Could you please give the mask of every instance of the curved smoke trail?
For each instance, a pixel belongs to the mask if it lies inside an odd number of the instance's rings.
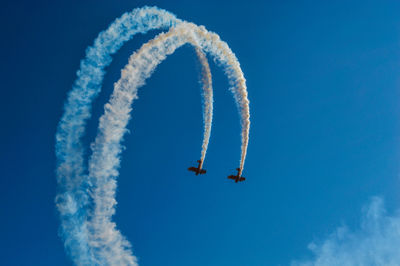
[[[185,31],[190,31],[196,44],[204,51],[212,55],[217,62],[221,64],[228,79],[231,87],[230,89],[234,96],[240,115],[241,125],[242,129],[241,136],[242,140],[240,166],[240,176],[243,169],[248,147],[250,124],[250,118],[249,103],[246,82],[238,60],[227,44],[226,42],[221,41],[219,36],[216,33],[208,32],[204,26],[196,26],[194,23],[182,22],[185,26]],[[181,25],[180,23],[177,27]]]
[[[59,186],[59,191],[56,198],[56,202],[61,218],[61,234],[64,239],[67,251],[75,262],[82,265],[90,265],[90,259],[89,248],[86,240],[88,234],[85,221],[87,216],[86,210],[90,201],[87,191],[88,186],[84,163],[84,150],[80,142],[83,134],[86,122],[90,117],[91,104],[100,91],[104,75],[104,70],[112,61],[111,55],[117,52],[122,45],[138,33],[144,33],[153,29],[168,28],[180,22],[174,15],[164,10],[154,7],[146,7],[136,9],[123,15],[112,23],[107,30],[101,32],[94,42],[94,45],[86,50],[86,58],[82,60],[80,69],[77,73],[78,77],[69,95],[64,107],[64,113],[61,119],[57,130],[56,139],[57,173],[57,179]]]
[[[199,27],[191,23],[182,22],[168,32],[159,34],[156,38],[145,44],[129,58],[129,62],[122,71],[121,78],[114,86],[114,91],[109,102],[105,106],[105,112],[100,119],[99,132],[92,147],[93,153],[89,163],[89,178],[93,187],[91,194],[94,200],[94,209],[88,224],[90,233],[89,240],[91,245],[97,248],[94,252],[94,257],[97,262],[104,262],[108,265],[131,265],[133,257],[126,241],[111,220],[115,210],[116,200],[115,202],[116,180],[120,161],[119,156],[122,150],[121,143],[130,116],[132,100],[137,99],[137,89],[145,84],[145,80],[150,77],[157,66],[178,48],[187,43],[197,46],[208,52],[223,65],[233,82],[240,78],[241,71],[232,67],[232,53],[225,43],[216,38],[216,34],[208,32],[204,27]],[[214,51],[211,47],[217,47]]]
[[[115,224],[110,222],[114,211],[115,180],[100,189],[101,178],[107,182],[107,175],[114,178],[118,173],[116,168],[103,168],[105,175],[100,174],[100,178],[89,178],[85,172],[83,156],[83,149],[80,143],[86,121],[90,116],[90,104],[99,92],[104,74],[104,69],[111,61],[111,55],[117,51],[123,43],[139,32],[144,33],[150,29],[165,28],[182,23],[173,15],[160,9],[147,7],[142,9],[136,9],[130,13],[125,14],[111,25],[109,29],[101,33],[95,42],[94,46],[87,50],[87,56],[81,63],[81,69],[78,73],[78,77],[65,105],[65,112],[60,122],[56,137],[56,152],[58,160],[58,167],[57,172],[60,191],[56,199],[57,205],[61,215],[63,236],[66,248],[75,262],[80,265],[106,264],[115,265],[136,265],[135,258],[129,250],[129,244],[115,228]],[[241,169],[242,169],[247,146],[249,125],[248,117],[248,103],[244,77],[236,58],[230,50],[226,43],[220,41],[216,34],[208,34],[203,27],[195,29],[196,25],[186,24],[187,29],[192,28],[193,39],[185,41],[192,43],[210,53],[223,65],[228,76],[241,113],[242,123],[242,146]],[[100,201],[95,197],[96,193],[103,193],[111,199],[108,203]],[[119,166],[118,152],[111,164]],[[95,148],[90,162],[92,167],[96,157]],[[91,167],[90,177],[96,176],[96,171]],[[106,217],[95,216],[103,211],[107,213]],[[90,206],[94,206],[89,218],[87,212]],[[111,135],[111,141],[118,139],[118,135]],[[111,257],[105,258],[106,254],[117,257],[115,261]],[[122,138],[123,130],[119,138]]]
[[[213,99],[212,78],[210,68],[206,56],[203,52],[199,47],[195,47],[196,54],[201,64],[201,78],[203,98],[203,110],[204,130],[204,134],[202,146],[200,164],[200,168],[202,168],[205,158],[208,146],[211,133],[211,129],[213,114]]]
[[[127,66],[122,71],[122,79],[115,84],[114,91],[109,102],[105,106],[105,113],[100,117],[99,132],[94,142],[91,146],[93,152],[89,162],[89,181],[91,185],[90,193],[93,199],[93,210],[90,214],[87,226],[89,234],[88,239],[89,246],[94,247],[91,252],[91,260],[97,264],[112,265],[136,265],[135,258],[132,254],[129,243],[116,228],[116,224],[110,220],[115,212],[115,205],[116,179],[120,162],[119,156],[122,151],[121,141],[125,132],[127,131],[126,127],[130,119],[131,105],[133,100],[138,98],[137,89],[144,84],[146,79],[150,77],[157,66],[170,54],[185,42],[176,42],[177,35],[171,35],[176,32],[171,30],[166,34],[161,34],[147,43],[137,52],[132,55]],[[197,55],[202,66],[202,78],[205,126],[202,153],[206,153],[210,134],[212,117],[212,105],[213,101],[212,94],[211,74],[206,56],[199,48],[195,46]]]

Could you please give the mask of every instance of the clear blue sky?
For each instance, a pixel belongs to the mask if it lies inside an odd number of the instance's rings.
[[[1,36],[0,159],[0,265],[71,265],[58,235],[59,219],[54,203],[56,192],[54,137],[66,95],[70,89],[87,46],[91,45],[97,34],[123,13],[144,5],[156,5],[219,34],[237,55],[247,80],[252,121],[248,154],[243,175],[248,178],[242,185],[229,182],[226,178],[238,165],[240,154],[240,131],[238,115],[223,72],[212,63],[215,103],[214,121],[208,154],[204,165],[208,175],[196,177],[185,170],[199,159],[202,137],[201,98],[195,54],[188,45],[180,49],[162,64],[139,92],[140,99],[134,103],[133,118],[128,126],[131,132],[126,138],[118,186],[116,223],[131,243],[141,265],[210,266],[229,266],[287,265],[293,260],[310,256],[307,246],[313,240],[323,238],[344,222],[352,228],[359,225],[361,207],[374,195],[383,196],[390,212],[399,208],[400,114],[400,3],[396,1],[219,1],[212,0],[195,1],[43,1],[2,0],[0,11]],[[94,107],[94,117],[89,123],[84,141],[88,145],[96,135],[98,118],[130,54],[157,33],[151,32],[127,43],[116,55],[106,75],[103,90]]]

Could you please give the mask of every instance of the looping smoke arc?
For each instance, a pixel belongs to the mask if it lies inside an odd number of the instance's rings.
[[[116,228],[116,224],[112,220],[115,210],[116,181],[122,148],[121,144],[130,115],[132,101],[137,98],[137,89],[142,86],[158,65],[178,48],[187,43],[194,47],[202,68],[204,135],[201,156],[202,161],[204,161],[210,135],[213,105],[211,75],[205,52],[212,56],[224,69],[227,76],[240,113],[242,129],[242,152],[239,169],[243,169],[247,148],[250,122],[249,117],[249,104],[244,76],[236,57],[225,42],[221,41],[217,34],[209,32],[203,27],[177,19],[173,14],[155,7],[144,7],[125,14],[111,24],[107,30],[99,34],[92,47],[87,48],[86,58],[81,61],[81,69],[77,72],[78,78],[68,96],[63,116],[60,122],[56,136],[56,153],[58,161],[57,175],[59,186],[59,192],[56,198],[56,203],[61,216],[61,233],[65,243],[66,250],[77,265],[137,265],[137,261],[130,248],[130,244]],[[83,134],[86,122],[90,117],[91,104],[100,91],[105,69],[111,62],[111,56],[128,40],[138,33],[144,33],[153,29],[169,29],[168,33],[162,33],[144,45],[130,57],[129,62],[122,71],[121,78],[114,86],[114,91],[109,102],[105,106],[105,112],[100,119],[98,134],[92,146],[92,152],[87,169],[84,164],[84,150],[80,142]]]

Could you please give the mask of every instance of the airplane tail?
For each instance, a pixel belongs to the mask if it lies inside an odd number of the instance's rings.
[[[197,160],[197,161],[199,164],[198,168],[201,169],[202,169],[203,165],[203,161],[201,160]]]
[[[237,172],[238,170],[238,175],[241,176],[242,174],[242,169],[240,168],[236,168]]]

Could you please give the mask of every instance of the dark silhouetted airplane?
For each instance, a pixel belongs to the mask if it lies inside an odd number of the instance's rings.
[[[239,172],[238,173],[237,175],[232,175],[228,176],[228,179],[232,179],[235,180],[236,184],[237,182],[241,182],[245,180],[245,177],[242,177],[241,174],[241,169],[239,168],[235,169]]]
[[[197,161],[199,164],[197,168],[195,167],[189,167],[188,170],[194,172],[195,172],[196,175],[203,174],[207,173],[206,172],[206,170],[202,169],[202,161],[200,160]]]

